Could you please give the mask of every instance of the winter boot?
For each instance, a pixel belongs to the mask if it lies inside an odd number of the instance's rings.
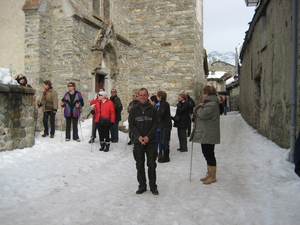
[[[101,149],[100,147],[99,151],[104,151],[105,149],[105,143],[103,142],[100,143]]]
[[[209,166],[207,164],[207,172],[206,177],[200,179],[200,181],[206,181],[208,179],[209,175],[208,170],[209,172]]]
[[[106,145],[106,149],[105,147],[104,152],[108,152],[110,147],[110,144],[104,144]]]
[[[170,150],[168,149],[169,150],[164,150],[163,157],[159,159],[158,160],[159,164],[160,163],[170,162],[169,154]]]
[[[209,177],[204,181],[203,180],[203,184],[207,184],[207,185],[217,181],[216,178],[216,166],[209,166],[208,173],[209,173]]]

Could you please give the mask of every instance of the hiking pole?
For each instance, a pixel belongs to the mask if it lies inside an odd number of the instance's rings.
[[[82,141],[84,141],[83,136],[83,134],[81,124],[80,118],[79,116],[78,120],[80,127],[82,139]]]
[[[193,142],[192,140],[192,144],[191,155],[190,168],[190,176],[189,180],[191,181],[192,165],[192,161],[193,153]]]
[[[63,117],[63,113],[62,106],[60,112],[61,110],[61,143],[62,141],[62,125],[63,121],[62,123]]]
[[[37,124],[38,115],[39,107],[37,107],[35,111],[35,123],[34,136],[35,136]]]

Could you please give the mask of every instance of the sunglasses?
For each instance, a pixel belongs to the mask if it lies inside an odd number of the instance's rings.
[[[100,96],[104,96],[102,95],[97,95]]]
[[[68,85],[68,87],[73,87],[73,85]]]

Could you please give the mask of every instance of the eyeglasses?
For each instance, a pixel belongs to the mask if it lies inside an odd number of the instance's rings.
[[[115,91],[111,91],[111,93],[118,93]]]

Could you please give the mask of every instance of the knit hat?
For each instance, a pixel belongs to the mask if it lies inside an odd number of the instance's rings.
[[[107,92],[105,91],[101,91],[100,90],[99,95],[101,95],[106,98],[107,98]]]

